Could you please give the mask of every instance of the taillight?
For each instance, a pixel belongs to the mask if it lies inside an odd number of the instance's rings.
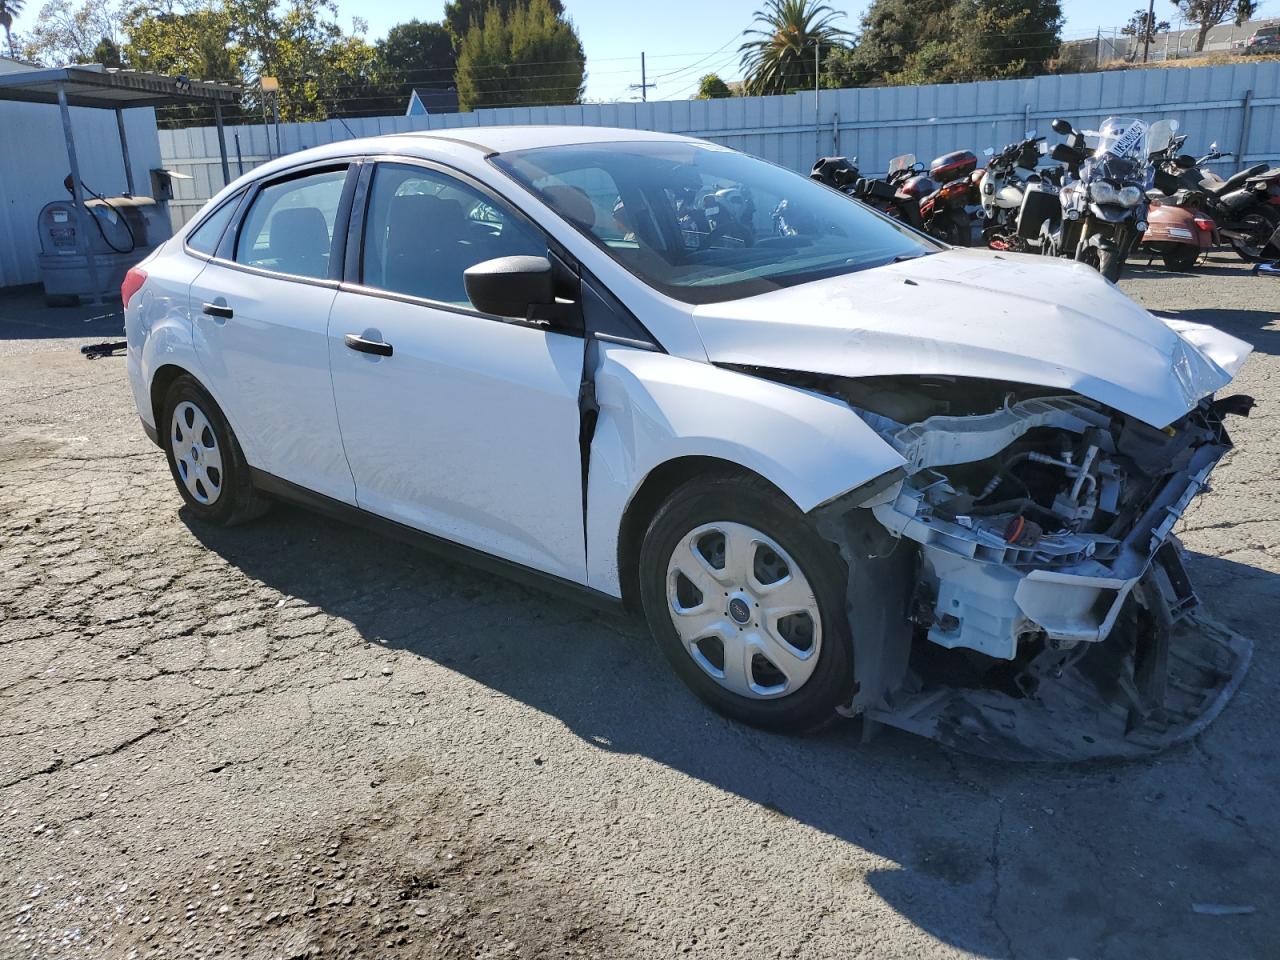
[[[1213,221],[1209,219],[1200,217],[1195,217],[1194,221],[1197,227],[1201,230],[1207,232],[1212,232],[1215,226]]]
[[[128,270],[121,285],[121,291],[122,307],[127,308],[132,297],[143,285],[147,277],[146,271],[135,267]]]

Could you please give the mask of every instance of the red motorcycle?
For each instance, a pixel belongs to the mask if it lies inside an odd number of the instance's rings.
[[[926,232],[950,244],[968,246],[971,241],[971,221],[966,208],[973,194],[972,175],[976,169],[978,159],[971,151],[955,151],[934,159],[925,175],[920,165],[912,165],[912,175],[904,180],[898,190],[902,198],[914,200],[918,204],[921,221]]]

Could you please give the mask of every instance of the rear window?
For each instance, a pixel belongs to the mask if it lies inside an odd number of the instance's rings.
[[[187,247],[194,251],[210,256],[214,255],[223,234],[234,214],[243,193],[237,193],[223,203],[187,236],[185,243]]]

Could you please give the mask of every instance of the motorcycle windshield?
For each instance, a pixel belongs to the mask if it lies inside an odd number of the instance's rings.
[[[1133,159],[1144,160],[1149,155],[1147,147],[1149,127],[1144,121],[1137,119],[1112,117],[1105,121],[1097,135],[1098,143],[1093,155],[1094,159],[1102,159],[1106,155],[1123,159]]]
[[[906,154],[893,158],[889,163],[888,172],[891,175],[900,171],[913,167],[917,161],[914,154]]]

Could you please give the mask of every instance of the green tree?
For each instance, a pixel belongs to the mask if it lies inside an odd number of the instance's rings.
[[[462,41],[473,25],[482,25],[490,10],[495,9],[504,17],[509,17],[517,7],[528,5],[526,0],[450,0],[444,7],[444,24],[454,39],[455,50],[459,48]],[[558,17],[563,17],[565,12],[562,0],[549,0],[550,9]]]
[[[732,92],[724,80],[714,73],[710,73],[703,76],[699,82],[699,89],[696,98],[704,100],[713,99],[728,98],[732,96]]]
[[[821,48],[833,50],[845,40],[847,32],[833,25],[842,15],[829,6],[810,0],[767,0],[766,6],[754,14],[753,29],[746,30],[744,36],[753,37],[740,45],[741,65],[745,71],[744,92],[748,95],[781,94],[804,88],[812,88],[815,80],[815,52],[821,57]]]
[[[92,56],[94,62],[106,67],[118,69],[124,66],[121,49],[112,39],[105,37],[95,46]]]
[[[550,0],[530,0],[526,5],[517,5],[507,14],[497,2],[488,8],[481,23],[474,24],[462,39],[458,54],[456,77],[460,109],[467,110],[496,106],[569,104],[581,101],[585,72],[585,57],[581,43],[570,21],[555,12]]]
[[[1258,4],[1253,0],[1171,0],[1185,22],[1199,27],[1194,51],[1202,51],[1209,32],[1212,27],[1231,19],[1239,26],[1251,18],[1257,10]]]
[[[960,0],[953,13],[955,27],[952,39],[947,44],[951,55],[943,76],[911,82],[960,82],[1030,76],[1045,72],[1047,62],[1058,54],[1063,17],[1060,0]]]
[[[118,45],[122,35],[122,26],[125,14],[124,6],[114,0],[86,0],[81,7],[73,7],[70,0],[51,0],[41,7],[34,26],[25,36],[20,56],[34,63],[49,66],[95,62],[94,53],[102,39],[108,39]]]
[[[1160,20],[1146,9],[1140,8],[1135,11],[1127,24],[1121,28],[1120,32],[1125,35],[1135,37],[1138,43],[1152,42],[1156,34],[1166,32],[1171,29],[1171,25],[1168,21]]]
[[[0,0],[0,25],[5,31],[7,45],[11,56],[16,57],[16,53],[11,29],[14,21],[24,8],[25,0]]]
[[[383,89],[384,109],[388,111],[402,111],[413,88],[446,89],[453,87],[456,64],[452,34],[444,23],[427,23],[413,20],[392,27],[385,38],[376,45],[377,68]]]

